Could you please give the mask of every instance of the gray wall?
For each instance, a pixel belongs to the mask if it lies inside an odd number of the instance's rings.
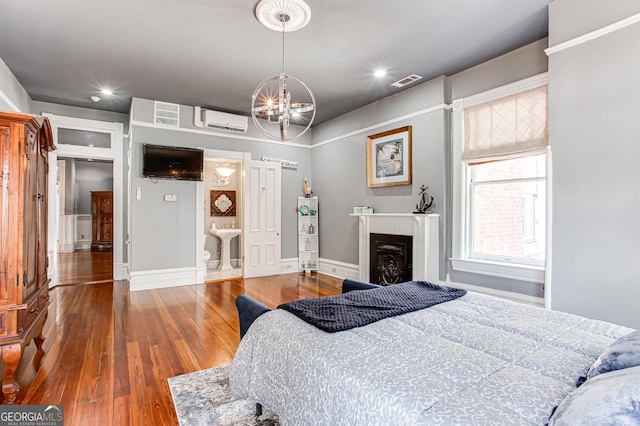
[[[75,180],[76,182],[74,194],[75,198],[75,214],[92,214],[91,197],[91,191],[113,191],[113,166],[111,162],[97,162],[75,161]]]
[[[640,272],[640,233],[638,185],[640,181],[640,169],[637,164],[640,153],[638,118],[640,114],[640,56],[640,23],[550,55],[549,60],[550,143],[553,155],[553,221],[551,299],[551,308],[639,328]],[[587,32],[618,19],[640,12],[640,1],[590,2],[586,8],[581,1],[557,0],[550,5],[550,35],[556,43]]]
[[[153,118],[153,101],[134,97],[132,105],[132,179],[131,186],[133,192],[137,186],[142,189],[142,200],[138,201],[133,196],[131,209],[132,221],[131,237],[132,245],[131,271],[139,271],[186,267],[195,267],[196,255],[196,183],[184,181],[152,180],[142,177],[142,144],[147,143],[172,146],[193,147],[251,153],[251,159],[258,160],[263,156],[298,161],[298,170],[282,168],[282,258],[297,257],[297,228],[288,224],[296,223],[297,196],[301,194],[304,177],[311,177],[311,149],[305,146],[299,147],[289,143],[272,143],[221,137],[212,132],[206,134],[146,127],[135,122],[150,123]],[[197,129],[193,124],[193,107],[181,106],[181,127],[186,130]],[[177,194],[178,202],[169,203],[163,201],[163,194]],[[242,136],[259,138],[259,134],[250,122],[250,130]],[[298,144],[310,145],[310,138],[306,133]]]
[[[548,71],[545,51],[547,40],[543,39],[452,76],[437,78],[339,117],[314,128],[313,135],[314,146],[312,154],[313,174],[312,186],[322,205],[320,219],[320,257],[352,264],[358,264],[358,228],[356,219],[349,216],[354,205],[374,206],[375,212],[412,212],[415,208],[419,185],[425,184],[435,199],[433,211],[440,214],[440,279],[445,281],[449,272],[452,281],[542,297],[543,290],[540,284],[452,271],[449,260],[451,253],[451,166],[450,111],[440,109],[350,136],[326,144],[322,142],[398,117],[450,102],[454,99],[475,94]],[[368,188],[366,178],[366,136],[407,125],[413,126],[413,185],[379,188]]]
[[[356,218],[348,216],[353,212],[353,206],[369,206],[379,213],[408,213],[414,211],[417,201],[418,187],[423,184],[429,187],[428,192],[435,200],[431,210],[441,215],[440,233],[441,246],[444,241],[443,234],[446,224],[445,210],[446,200],[445,175],[447,144],[447,118],[449,113],[442,108],[407,119],[342,138],[346,134],[424,109],[445,104],[446,77],[440,77],[411,89],[356,110],[314,128],[313,138],[315,146],[312,153],[313,177],[310,183],[315,195],[319,197],[320,212],[319,221],[320,257],[358,265],[358,223]],[[368,188],[366,174],[366,136],[407,125],[412,125],[412,148],[413,154],[412,185],[375,188]],[[337,137],[341,139],[325,144],[321,143]]]
[[[18,108],[19,112],[27,113],[31,113],[32,109],[32,100],[0,57],[0,92],[12,102],[14,106]],[[0,111],[9,111],[16,112],[4,99],[0,95]]]

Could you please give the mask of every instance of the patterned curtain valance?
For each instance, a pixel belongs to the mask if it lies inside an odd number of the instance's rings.
[[[547,102],[547,85],[489,102],[464,109],[464,148],[462,159],[468,163],[479,163],[519,155],[533,151],[538,151],[545,148],[548,143]]]

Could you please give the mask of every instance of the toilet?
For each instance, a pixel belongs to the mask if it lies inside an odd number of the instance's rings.
[[[207,234],[204,234],[203,245],[204,253],[203,257],[204,265],[205,269],[207,269],[207,262],[211,259],[211,255],[210,251],[206,250],[206,244]]]

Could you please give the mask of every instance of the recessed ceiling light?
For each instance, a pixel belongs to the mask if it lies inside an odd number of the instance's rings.
[[[382,69],[379,69],[375,71],[374,74],[375,77],[382,77],[386,75],[387,74],[386,70]]]
[[[109,89],[101,89],[100,93],[104,94],[105,95],[113,95],[113,91]]]

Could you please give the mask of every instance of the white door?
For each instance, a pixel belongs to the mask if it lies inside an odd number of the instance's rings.
[[[281,222],[281,167],[280,163],[248,160],[244,162],[245,193],[243,234],[244,238],[244,277],[246,278],[279,274],[281,270],[281,238],[280,234]]]

